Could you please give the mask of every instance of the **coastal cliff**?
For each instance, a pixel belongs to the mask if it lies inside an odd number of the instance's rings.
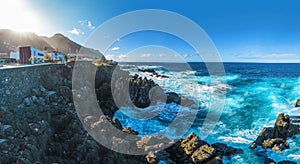
[[[161,136],[149,136],[139,137],[138,132],[133,130],[129,127],[123,127],[118,119],[112,117],[118,108],[113,100],[112,95],[111,86],[118,83],[112,83],[112,74],[117,69],[119,73],[117,77],[127,81],[129,85],[129,97],[136,106],[145,107],[150,105],[151,96],[150,92],[152,88],[156,87],[158,93],[162,90],[151,80],[134,76],[129,76],[128,72],[122,71],[116,66],[104,66],[96,68],[95,84],[89,84],[85,81],[81,82],[94,87],[98,104],[101,108],[104,115],[98,118],[87,116],[86,117],[90,124],[99,126],[107,123],[111,124],[116,128],[126,133],[136,135],[138,139],[136,143],[130,146],[143,151],[147,152],[147,155],[128,155],[115,152],[101,145],[92,138],[87,132],[83,126],[76,112],[72,94],[72,82],[74,63],[70,63],[67,65],[48,65],[5,69],[1,70],[1,80],[2,84],[0,92],[5,96],[1,99],[0,114],[1,123],[0,139],[1,156],[0,159],[1,163],[32,163],[36,162],[45,163],[150,163],[157,163],[161,161],[169,163],[222,163],[223,156],[230,156],[244,152],[240,149],[231,147],[221,143],[210,144],[200,138],[191,132],[187,137],[178,140],[169,147],[160,151],[151,151],[162,145],[160,144],[151,145],[158,140],[165,140],[168,142],[173,142]],[[180,103],[180,97],[174,93],[168,93],[164,98],[169,102]],[[113,138],[117,146],[128,146],[124,138]],[[84,62],[82,64],[91,67],[96,67]],[[107,129],[102,129],[104,134]],[[91,89],[87,87],[82,89]]]

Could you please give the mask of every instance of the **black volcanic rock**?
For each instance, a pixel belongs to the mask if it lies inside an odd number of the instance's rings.
[[[291,137],[299,133],[300,133],[300,126],[292,123],[291,122],[289,115],[285,115],[282,113],[280,114],[279,114],[274,126],[275,127],[264,128],[259,135],[256,140],[250,147],[251,149],[255,149],[257,146],[261,146],[266,149],[269,148],[277,151],[281,151],[290,147],[286,141],[287,137]]]
[[[150,105],[151,103],[151,101],[149,97],[149,93],[152,88],[156,86],[156,85],[153,80],[145,78],[139,77],[140,78],[135,77],[131,77],[129,80],[130,83],[129,84],[130,97],[133,102],[137,107],[144,108]]]
[[[169,92],[168,94],[167,92],[167,99],[166,103],[170,103],[175,102],[173,103],[180,104],[181,102],[181,98],[177,93],[173,92]]]
[[[277,163],[279,164],[297,164],[297,162],[289,161],[285,160],[287,161],[281,161]]]
[[[208,163],[206,162],[217,163],[215,162],[221,163],[220,159],[224,156],[231,156],[231,155],[243,153],[242,149],[238,149],[231,147],[230,147],[224,144],[216,143],[212,145],[209,144],[201,139],[193,133],[191,133],[185,138],[180,140],[165,150],[170,154],[172,160],[178,163]]]
[[[297,100],[295,104],[295,107],[300,107],[300,100]]]
[[[275,164],[277,163],[273,160],[269,158],[267,158],[264,162],[264,164]]]
[[[211,145],[216,149],[216,150],[219,156],[221,157],[226,156],[230,156],[236,154],[242,154],[243,152],[243,150],[241,149],[235,148],[227,145],[223,143],[215,143]]]

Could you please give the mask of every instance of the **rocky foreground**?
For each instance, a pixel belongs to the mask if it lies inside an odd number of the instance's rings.
[[[222,163],[222,157],[244,152],[242,150],[231,147],[221,143],[209,144],[192,133],[185,138],[178,141],[168,148],[162,151],[156,152],[151,151],[145,156],[138,156],[126,155],[114,152],[100,145],[91,137],[87,134],[78,118],[70,97],[67,93],[71,91],[65,87],[62,87],[60,92],[49,91],[42,86],[39,88],[33,88],[31,97],[25,98],[23,103],[19,105],[16,109],[9,109],[2,106],[0,112],[1,126],[0,141],[1,155],[0,159],[1,163],[96,163],[157,163],[162,160],[168,163],[198,163],[215,162]],[[103,122],[109,122],[123,132],[129,133],[137,135],[139,133],[127,127],[123,127],[117,119],[111,118],[108,115],[99,119]],[[160,137],[141,137],[135,146],[141,149],[150,149],[158,145],[151,145],[151,143]]]
[[[119,146],[127,148],[132,148],[146,152],[146,155],[128,155],[115,152],[101,145],[92,138],[84,128],[76,112],[74,103],[72,93],[81,93],[85,90],[90,90],[89,86],[94,86],[87,81],[81,80],[88,87],[72,92],[72,71],[73,65],[69,65],[70,71],[62,73],[63,79],[63,85],[56,87],[52,87],[53,79],[45,80],[46,84],[31,89],[31,93],[23,98],[23,102],[14,106],[0,106],[0,163],[131,163],[157,163],[161,161],[168,163],[222,163],[223,156],[230,156],[244,152],[240,149],[231,147],[221,143],[210,144],[191,133],[185,138],[175,141],[171,141],[161,136],[153,136],[139,137],[137,132],[127,127],[123,127],[119,121],[113,117],[118,108],[112,97],[113,92],[111,86],[117,87],[121,84],[128,84],[129,88],[129,96],[135,105],[141,107],[146,107],[151,105],[154,93],[161,93],[162,89],[151,80],[136,76],[128,76],[128,72],[122,72],[119,68],[101,67],[97,68],[95,83],[94,85],[98,104],[101,108],[104,115],[98,117],[94,116],[87,116],[83,119],[90,121],[90,125],[101,126],[107,123],[111,124],[116,128],[125,133],[137,136],[137,141],[129,145],[125,138],[117,138],[107,139],[107,142],[114,142],[111,146]],[[273,129],[263,131],[252,147],[260,146],[282,150],[287,147],[283,140],[299,132],[295,126],[290,123],[289,118],[281,114]],[[186,98],[178,96],[176,93],[169,93],[161,96],[168,103],[180,103],[185,102],[184,105],[195,108],[194,103]],[[171,146],[157,152],[157,148],[164,147],[163,143],[157,143],[160,139],[173,144]],[[117,83],[112,82],[112,73],[115,69],[119,70]],[[106,134],[108,129],[102,128],[101,133]],[[83,67],[93,67],[92,65],[84,63]],[[84,93],[79,96],[84,97]],[[125,97],[124,101],[129,101]],[[270,163],[273,161],[269,159]]]

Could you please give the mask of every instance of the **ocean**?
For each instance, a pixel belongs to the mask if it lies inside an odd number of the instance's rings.
[[[143,77],[151,78],[167,92],[171,91],[190,98],[196,101],[199,107],[198,111],[182,107],[174,103],[166,105],[159,104],[145,108],[150,112],[163,108],[157,117],[147,120],[134,119],[130,113],[130,109],[125,108],[116,112],[115,117],[119,119],[124,126],[130,127],[134,130],[138,131],[140,136],[147,135],[152,135],[166,128],[172,122],[179,112],[180,107],[188,114],[190,112],[198,112],[193,124],[188,130],[186,134],[193,132],[198,135],[201,133],[203,124],[207,111],[212,110],[210,105],[211,101],[218,101],[218,95],[222,94],[226,96],[221,97],[225,103],[219,119],[215,122],[214,129],[203,139],[209,143],[221,142],[234,147],[242,148],[245,153],[229,157],[224,159],[224,163],[262,163],[263,158],[266,156],[276,161],[289,160],[300,162],[300,135],[288,140],[291,149],[285,150],[281,153],[270,150],[258,149],[252,151],[249,147],[259,134],[262,129],[268,126],[273,127],[275,121],[279,113],[283,113],[292,114],[291,110],[295,105],[295,101],[300,98],[300,64],[272,63],[224,63],[224,67],[226,74],[226,81],[221,81],[216,86],[212,81],[212,76],[215,79],[222,78],[217,75],[210,76],[204,63],[120,63],[121,68],[130,72],[130,74],[137,74]],[[138,69],[153,69],[159,74],[168,76],[170,78],[153,77],[150,73],[144,72],[139,72]],[[171,139],[185,136],[177,136],[171,128],[165,136]]]

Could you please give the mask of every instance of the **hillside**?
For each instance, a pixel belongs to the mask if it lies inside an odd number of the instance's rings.
[[[3,29],[1,30],[0,31],[0,52],[4,52],[8,53],[11,51],[16,51],[19,45],[20,46],[24,46],[31,45],[31,46],[42,50],[46,47],[49,49],[53,49],[53,47],[47,43],[44,39],[34,33],[29,32],[23,33],[19,33],[11,30]]]
[[[19,46],[26,46],[30,45],[31,46],[40,49],[40,50],[44,50],[45,48],[49,50],[58,50],[62,52],[69,53],[74,53],[79,52],[80,54],[89,55],[93,57],[96,57],[103,56],[102,53],[97,50],[91,49],[92,48],[87,48],[71,40],[65,36],[61,34],[56,34],[51,37],[39,36],[34,33],[30,32],[21,33],[6,29],[1,29],[0,32],[0,52],[4,52],[8,53],[12,51],[16,51],[17,50]]]

